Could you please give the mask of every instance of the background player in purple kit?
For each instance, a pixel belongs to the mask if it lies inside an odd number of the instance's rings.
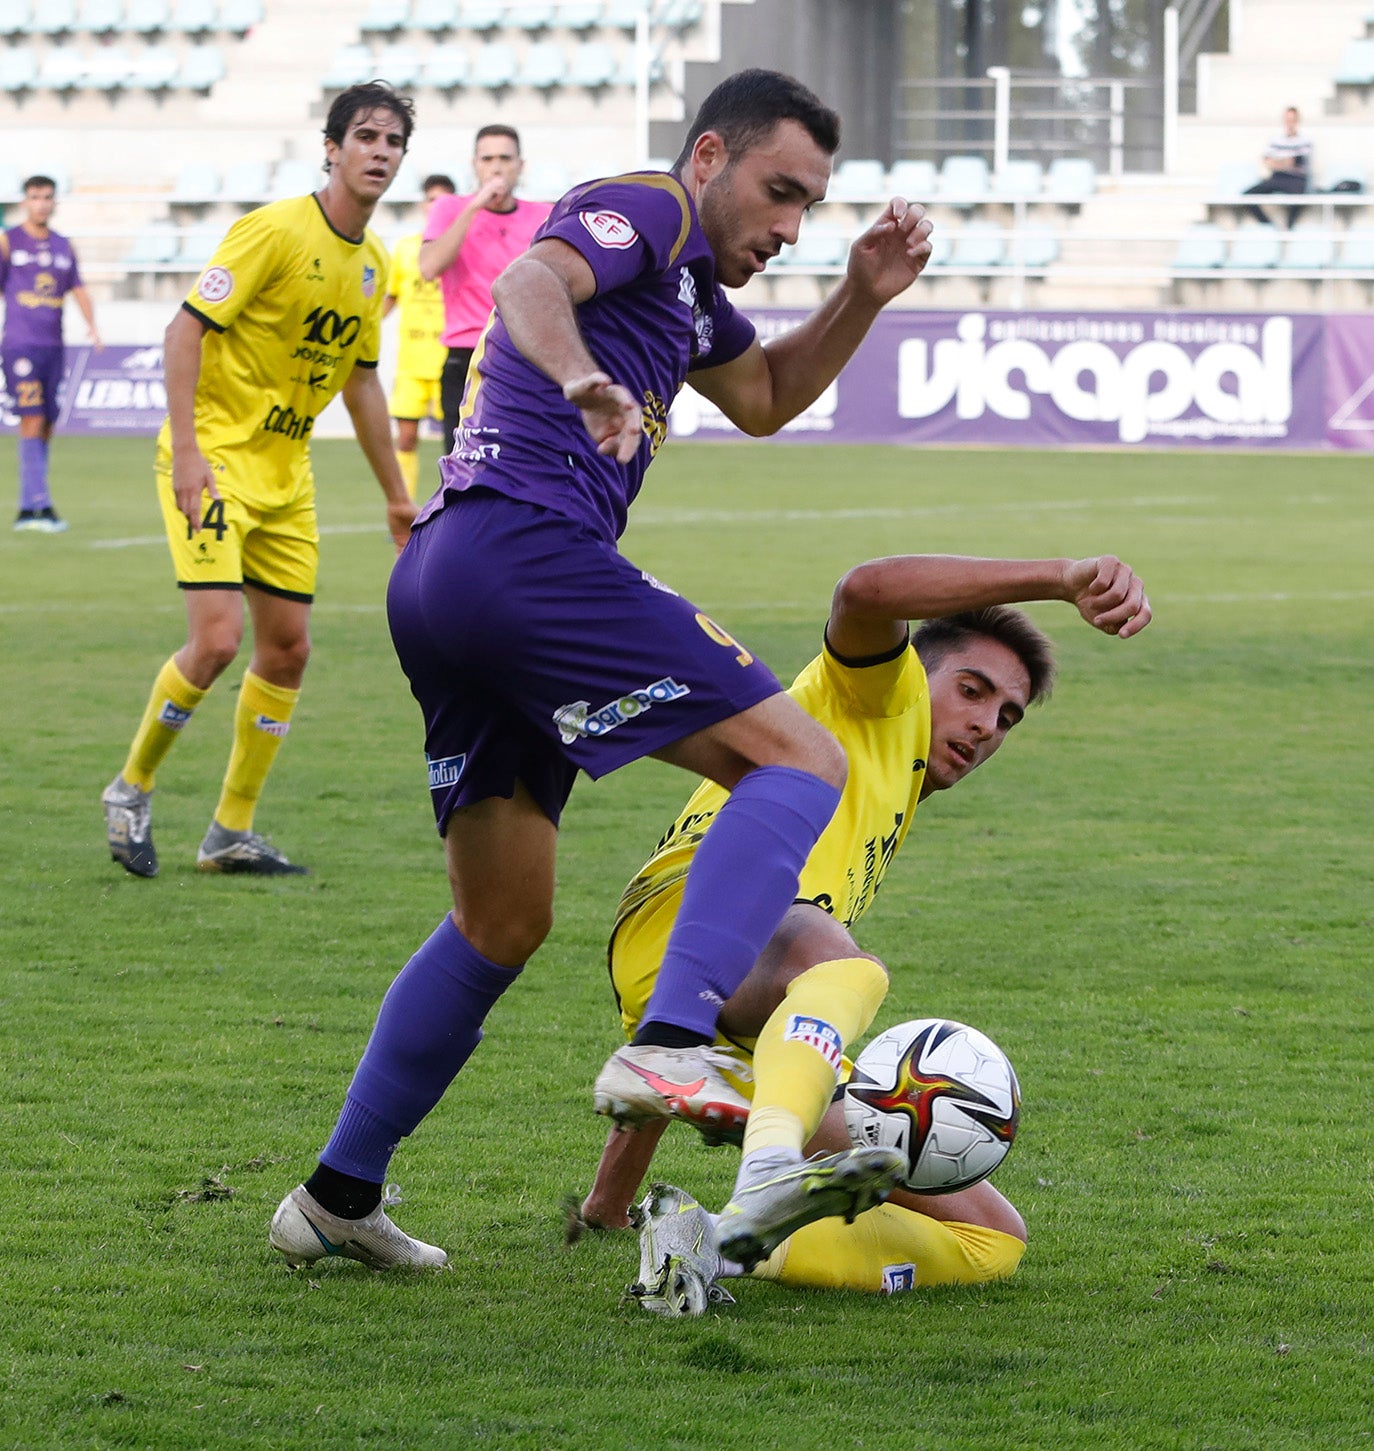
[[[843,751],[752,654],[703,612],[629,563],[615,548],[629,507],[667,430],[667,408],[686,377],[748,434],[772,434],[833,382],[884,305],[911,284],[930,254],[923,210],[896,199],[852,248],[845,278],[811,318],[764,349],[721,288],[742,285],[797,235],[803,213],[826,194],[839,119],[799,82],[757,69],[727,79],[704,102],[673,173],[632,173],[572,190],[495,286],[496,315],[476,348],[453,451],[393,575],[387,604],[394,643],[424,714],[431,795],[445,847],[455,907],[392,983],[318,1169],[278,1206],[269,1238],[294,1265],[338,1253],[375,1266],[446,1264],[444,1251],[408,1237],[386,1217],[382,1189],[392,1152],[434,1106],[480,1040],[483,1020],[551,926],[557,822],[579,768],[595,778],[650,753],[715,781],[733,793],[698,849],[656,987],[633,1043],[615,1053],[596,1081],[596,1108],[627,1124],[665,1115],[676,1102],[738,1096],[711,1061],[715,1020],[794,898],[800,868],[836,806],[846,771]],[[896,1156],[869,1148],[837,1156],[824,1174],[860,1208],[896,1182]]]
[[[101,347],[92,304],[81,279],[76,256],[70,241],[47,225],[55,207],[56,184],[50,177],[33,174],[23,184],[22,223],[0,234],[0,288],[6,309],[0,353],[7,388],[19,418],[19,494],[15,530],[51,533],[64,532],[68,525],[56,514],[48,485],[49,442],[58,413],[64,365],[62,318],[64,299],[69,293],[78,304],[94,347]]]

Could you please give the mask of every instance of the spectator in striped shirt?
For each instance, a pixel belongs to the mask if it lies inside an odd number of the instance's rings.
[[[1261,160],[1269,175],[1245,191],[1246,195],[1278,193],[1299,194],[1308,191],[1311,166],[1312,142],[1298,133],[1299,113],[1296,107],[1289,106],[1283,113],[1283,131],[1270,142]],[[1248,211],[1260,223],[1272,225],[1270,219],[1258,205],[1252,205]],[[1302,210],[1301,205],[1287,207],[1287,225],[1291,230]]]

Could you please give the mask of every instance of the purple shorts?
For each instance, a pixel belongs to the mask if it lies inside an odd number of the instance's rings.
[[[584,524],[532,505],[476,488],[451,499],[444,509],[414,531],[390,578],[388,615],[394,646],[424,715],[430,792],[441,835],[454,809],[492,797],[511,797],[518,778],[555,824],[580,768],[595,778],[751,707],[782,690],[772,672],[693,605],[639,570]]]
[[[65,349],[61,347],[19,348],[10,347],[0,353],[0,363],[13,410],[20,416],[40,416],[51,422],[56,421],[59,411],[60,395],[64,372]]]

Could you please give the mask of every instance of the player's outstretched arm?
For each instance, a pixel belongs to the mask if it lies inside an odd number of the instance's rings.
[[[510,338],[522,354],[562,388],[565,398],[579,408],[584,424],[601,453],[628,463],[639,446],[643,419],[640,406],[629,392],[602,372],[586,347],[577,324],[575,306],[593,296],[596,285],[593,271],[574,247],[550,237],[540,241],[503,271],[493,287],[493,298]]]
[[[579,1219],[581,1226],[597,1229],[619,1229],[629,1226],[628,1211],[647,1173],[658,1144],[670,1121],[666,1118],[645,1124],[634,1130],[611,1129],[592,1186],[580,1207]]]
[[[881,308],[913,283],[929,259],[931,223],[920,206],[894,198],[879,219],[852,246],[845,278],[820,307],[796,328],[763,346],[755,344],[731,363],[692,374],[691,385],[718,406],[738,427],[752,436],[770,436],[810,406],[837,377],[869,331]]]
[[[205,324],[184,308],[180,308],[166,330],[164,340],[164,373],[171,439],[173,492],[177,508],[187,519],[191,534],[200,530],[202,494],[215,501],[220,497],[212,469],[200,449],[195,422],[195,401],[200,373]]]
[[[836,585],[826,634],[833,649],[845,656],[860,658],[880,653],[902,643],[908,620],[933,618],[997,605],[1056,599],[1074,604],[1085,621],[1097,629],[1124,639],[1139,633],[1151,620],[1151,609],[1141,580],[1128,565],[1111,555],[1081,559],[1005,560],[943,555],[905,555],[872,560],[851,570]]]
[[[407,541],[418,508],[410,497],[398,465],[391,440],[391,430],[384,391],[374,368],[354,366],[342,390],[357,439],[386,498],[387,525],[399,552]]]

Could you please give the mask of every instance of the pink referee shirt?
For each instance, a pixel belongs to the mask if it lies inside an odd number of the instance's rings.
[[[454,262],[441,276],[445,321],[442,343],[449,348],[473,348],[492,311],[491,287],[495,279],[513,259],[528,249],[535,233],[551,211],[551,205],[517,199],[514,211],[499,213],[484,208],[475,214]],[[472,200],[469,196],[438,196],[429,211],[423,236],[425,242],[440,236]]]

